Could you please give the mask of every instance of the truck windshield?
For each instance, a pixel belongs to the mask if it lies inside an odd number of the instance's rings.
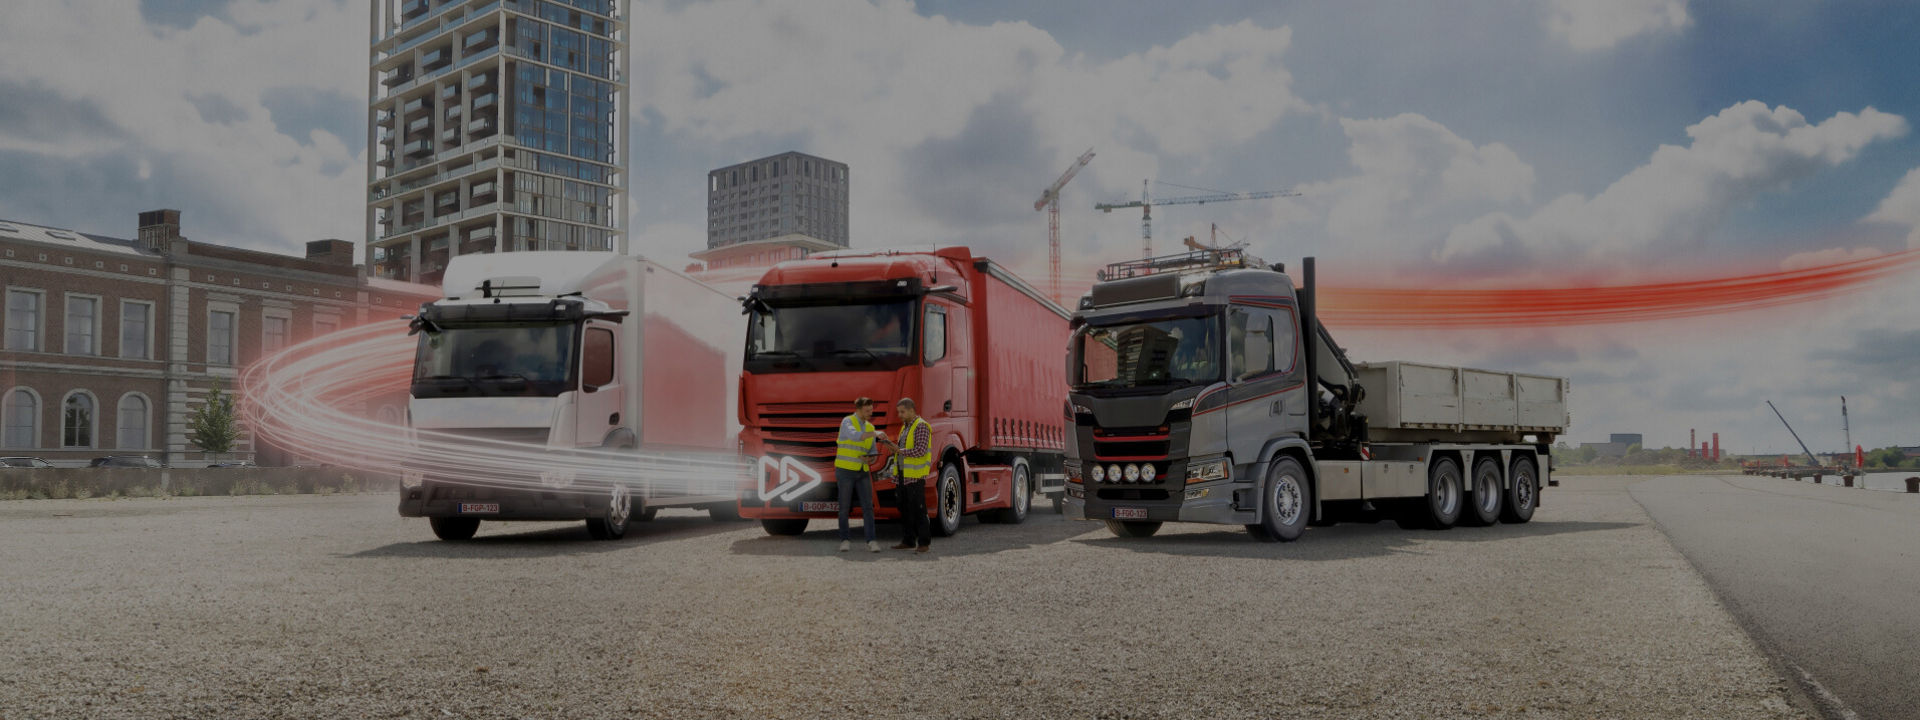
[[[859,369],[894,369],[912,362],[914,356],[913,327],[915,300],[903,299],[872,302],[835,304],[809,304],[755,308],[749,323],[747,357],[750,369],[757,372]]]
[[[1076,389],[1131,388],[1209,383],[1220,379],[1220,348],[1217,317],[1200,317],[1090,327],[1081,332],[1076,339],[1075,355],[1079,360],[1073,383]]]
[[[576,338],[575,324],[546,322],[456,326],[420,334],[413,379],[414,397],[440,397],[486,395],[526,395],[553,396],[570,389]]]

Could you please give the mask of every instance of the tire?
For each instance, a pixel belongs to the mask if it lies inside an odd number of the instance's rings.
[[[1416,519],[1428,529],[1443,530],[1451,528],[1458,522],[1463,510],[1464,500],[1463,483],[1458,461],[1447,456],[1434,461],[1429,467],[1429,491],[1416,510]]]
[[[951,463],[943,463],[937,486],[938,490],[935,499],[937,506],[937,516],[930,525],[931,533],[938,537],[950,537],[957,534],[965,510],[963,496],[964,490],[958,465]]]
[[[1504,492],[1499,464],[1494,458],[1489,456],[1475,461],[1471,485],[1472,490],[1466,496],[1459,524],[1465,526],[1482,527],[1492,525],[1500,519],[1504,505]]]
[[[771,535],[780,536],[799,536],[805,532],[809,522],[805,517],[795,519],[762,519],[761,523],[765,532]]]
[[[711,520],[715,522],[734,522],[742,519],[739,513],[737,504],[733,503],[708,504],[707,509]]]
[[[471,539],[475,534],[480,522],[479,518],[457,517],[430,517],[429,521],[434,534],[442,541],[465,541]]]
[[[1112,535],[1123,538],[1144,538],[1152,536],[1161,528],[1163,523],[1159,521],[1131,521],[1109,520],[1105,522]]]
[[[1011,485],[1010,506],[995,513],[999,522],[1007,524],[1018,524],[1024,522],[1030,513],[1033,495],[1032,488],[1031,472],[1026,462],[1015,463]]]
[[[1261,522],[1247,526],[1250,535],[1261,542],[1290,542],[1299,538],[1304,531],[1312,514],[1312,488],[1304,467],[1294,457],[1283,455],[1275,458],[1270,465],[1269,475],[1261,490]]]
[[[1521,455],[1512,460],[1509,474],[1510,482],[1500,514],[1501,521],[1513,524],[1519,524],[1529,522],[1538,506],[1539,486],[1535,462],[1531,456]]]
[[[604,518],[587,518],[586,523],[590,537],[597,540],[617,540],[624,537],[628,529],[633,513],[633,501],[625,485],[615,484],[609,495]]]

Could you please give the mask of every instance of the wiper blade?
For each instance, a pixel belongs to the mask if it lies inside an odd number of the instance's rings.
[[[440,384],[452,381],[457,381],[463,384],[471,385],[472,379],[464,376],[446,375],[434,375],[416,378],[414,382],[423,382]]]
[[[858,353],[866,354],[871,361],[877,361],[880,357],[868,349],[860,348],[852,348],[850,349],[842,349],[831,351],[831,355],[836,355]]]
[[[523,374],[514,373],[516,374],[498,374],[482,376],[476,379],[482,381],[507,381],[532,382]]]

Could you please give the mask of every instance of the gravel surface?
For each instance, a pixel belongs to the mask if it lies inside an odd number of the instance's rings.
[[[667,511],[620,542],[591,542],[580,524],[485,524],[473,543],[438,543],[424,521],[397,518],[392,495],[0,502],[0,718],[495,717],[1354,717],[1805,718],[1798,699],[1615,478],[1577,478],[1545,493],[1546,504],[1530,525],[1410,532],[1386,523],[1315,528],[1296,544],[1255,544],[1239,528],[1171,524],[1153,539],[1116,540],[1099,524],[1068,521],[1042,510],[1021,526],[967,524],[931,554],[839,552],[829,522],[800,538],[769,538],[755,524],[715,523],[691,511]]]

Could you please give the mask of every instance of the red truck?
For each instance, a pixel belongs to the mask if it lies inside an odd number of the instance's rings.
[[[897,399],[911,397],[931,426],[936,470],[926,502],[934,534],[957,533],[963,514],[979,514],[983,522],[1022,522],[1036,495],[1050,497],[1058,512],[1064,491],[1065,355],[1069,313],[1001,266],[960,246],[923,250],[844,251],[780,264],[768,270],[742,300],[750,317],[739,396],[742,450],[759,468],[740,496],[740,515],[760,520],[770,535],[799,535],[813,518],[837,518],[837,496],[832,467],[839,424],[861,395],[875,400],[874,424],[891,436],[898,434]],[[897,519],[893,482],[882,475],[875,480],[879,520]],[[887,459],[882,449],[871,465],[882,468]]]

